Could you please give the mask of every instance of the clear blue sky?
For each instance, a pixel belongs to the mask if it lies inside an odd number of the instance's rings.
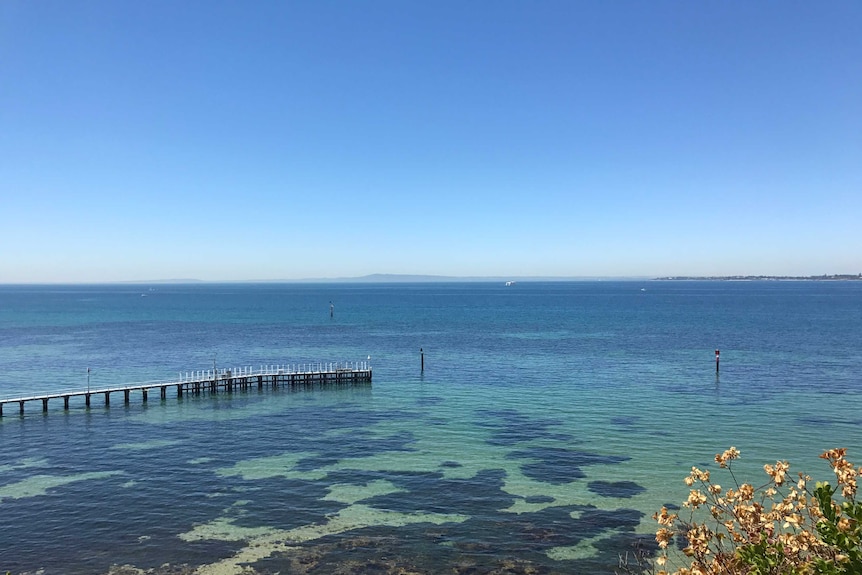
[[[563,1],[135,1],[1,0],[0,5],[0,282],[116,281],[179,278],[214,280],[338,277],[380,273],[517,276],[619,276],[862,273],[862,1],[819,2]]]

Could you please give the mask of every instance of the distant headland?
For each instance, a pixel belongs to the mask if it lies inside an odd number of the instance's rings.
[[[686,280],[721,281],[842,281],[855,280],[862,281],[862,273],[856,275],[850,274],[835,274],[812,276],[780,276],[758,275],[716,276],[673,276],[654,278],[657,280],[663,281]]]

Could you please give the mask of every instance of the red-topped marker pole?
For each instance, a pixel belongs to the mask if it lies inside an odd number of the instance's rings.
[[[715,357],[716,373],[719,373],[720,357],[720,350],[716,348],[715,353]]]

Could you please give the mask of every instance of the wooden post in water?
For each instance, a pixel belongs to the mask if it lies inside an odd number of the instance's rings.
[[[719,372],[720,356],[720,350],[716,348],[715,353],[715,358],[716,374],[720,373]]]

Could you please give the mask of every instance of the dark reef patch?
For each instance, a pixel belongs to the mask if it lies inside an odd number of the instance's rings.
[[[585,530],[580,534],[586,537],[594,537],[600,534],[604,531],[613,530],[634,531],[644,514],[634,509],[625,509],[608,510],[598,509],[591,506],[582,512],[577,522],[576,528]]]
[[[559,485],[566,484],[587,476],[581,467],[589,465],[604,464],[618,464],[631,458],[626,457],[602,455],[583,451],[560,448],[541,447],[533,449],[513,451],[506,456],[510,459],[524,459],[532,462],[521,464],[521,471],[527,476],[537,481]]]
[[[471,478],[444,479],[438,474],[385,474],[387,479],[405,491],[377,496],[364,501],[365,504],[383,509],[406,513],[454,513],[468,515],[483,514],[504,509],[511,506],[516,498],[502,490],[505,473],[501,470],[483,470]]]
[[[588,483],[588,489],[593,492],[603,497],[626,498],[632,497],[645,491],[644,487],[634,482],[628,481],[617,482],[597,481]]]
[[[479,417],[475,425],[492,430],[492,434],[487,443],[498,446],[511,446],[521,442],[531,441],[541,439],[548,440],[573,442],[572,435],[552,432],[548,428],[560,425],[562,421],[554,419],[542,419],[527,417],[515,410],[486,410],[477,410]]]
[[[532,504],[551,503],[555,501],[553,497],[541,495],[535,496],[529,496],[524,498],[524,502]]]

